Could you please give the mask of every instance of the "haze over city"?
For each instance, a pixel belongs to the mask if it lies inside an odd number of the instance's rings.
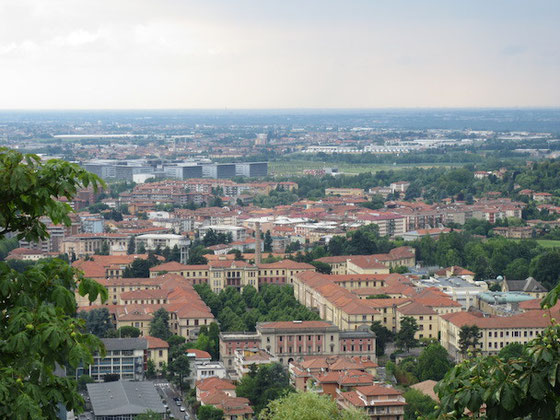
[[[162,0],[80,1],[4,0],[0,7],[0,109],[142,109],[327,108],[451,107],[555,107],[560,105],[559,2],[551,0],[523,1],[358,1],[192,1]]]
[[[0,420],[275,420],[519,420],[560,418],[560,2],[556,0],[322,0],[0,0]]]

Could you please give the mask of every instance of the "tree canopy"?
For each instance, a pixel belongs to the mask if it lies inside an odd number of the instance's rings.
[[[256,413],[260,412],[269,402],[278,398],[287,392],[293,391],[289,383],[289,378],[288,374],[281,364],[277,363],[270,364],[260,365],[257,370],[252,371],[241,379],[238,383],[236,390],[237,396],[248,398]]]
[[[332,420],[365,420],[369,419],[365,412],[357,409],[349,410],[339,410],[335,401],[327,395],[321,395],[311,392],[294,392],[281,397],[270,402],[264,410],[262,410],[259,416],[259,420],[323,420],[327,419]]]
[[[85,332],[86,321],[75,318],[76,303],[73,291],[78,287],[79,293],[94,302],[100,295],[102,301],[107,300],[107,292],[101,285],[85,277],[60,259],[40,260],[21,273],[11,269],[5,262],[0,262],[0,367],[0,417],[14,419],[57,419],[60,403],[68,410],[82,411],[83,401],[77,390],[77,384],[73,378],[57,375],[56,371],[61,365],[76,368],[81,364],[93,363],[93,352],[105,353],[99,338]],[[58,160],[41,161],[37,155],[25,155],[2,147],[0,151],[0,240],[9,232],[30,241],[48,238],[44,217],[48,217],[52,223],[70,225],[71,206],[64,200],[71,200],[82,186],[93,185],[95,189],[101,182],[97,177],[72,164]]]

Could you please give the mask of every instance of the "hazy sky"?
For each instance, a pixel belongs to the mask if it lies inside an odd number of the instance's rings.
[[[524,0],[408,0],[341,0],[335,1],[285,0],[0,0],[0,109],[34,108],[306,108],[560,106],[560,1]]]

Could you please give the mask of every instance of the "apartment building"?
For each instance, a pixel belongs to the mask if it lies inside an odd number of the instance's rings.
[[[371,307],[367,301],[363,300],[348,290],[334,283],[329,275],[312,272],[305,272],[296,275],[294,282],[294,297],[302,304],[309,308],[317,309],[321,318],[332,323],[342,330],[355,330],[364,325],[369,325],[380,316],[379,311]]]
[[[95,382],[103,382],[106,374],[117,374],[121,380],[130,380],[139,381],[143,380],[148,358],[148,341],[144,338],[105,338],[101,340],[105,347],[106,353],[105,358],[98,355],[94,355],[92,364],[86,367],[79,367],[76,371],[76,379],[85,374],[91,376]]]
[[[124,326],[130,326],[140,329],[142,337],[149,335],[149,330],[154,312],[161,308],[169,312],[169,326],[172,333],[186,338],[190,340],[196,339],[201,326],[207,326],[214,322],[214,318],[210,310],[202,300],[189,281],[180,276],[172,274],[166,274],[156,278],[146,279],[137,279],[126,286],[114,283],[116,291],[112,291],[112,297],[117,299],[120,304],[94,305],[79,306],[78,311],[83,310],[87,311],[99,308],[107,308],[111,315],[116,328]],[[144,285],[139,280],[145,280]],[[122,291],[126,288],[133,290]]]
[[[383,237],[385,236],[394,237],[402,235],[407,231],[406,220],[404,216],[394,212],[363,212],[355,215],[355,219],[365,225],[374,224],[379,228],[379,235]]]
[[[246,228],[238,226],[226,225],[206,225],[199,228],[199,233],[201,237],[204,237],[208,232],[210,230],[217,234],[223,234],[227,235],[231,234],[232,240],[233,242],[238,241],[244,241],[247,237],[247,232]]]
[[[62,252],[69,256],[69,257],[73,255],[79,258],[92,255],[101,251],[106,243],[107,247],[108,245],[109,255],[126,255],[127,251],[127,247],[130,235],[118,233],[82,233],[65,238],[62,242]]]
[[[403,246],[392,249],[386,254],[360,255],[322,257],[316,260],[330,265],[332,274],[346,275],[347,274],[388,274],[391,267],[403,266],[408,267],[416,265],[415,248]]]
[[[418,329],[415,334],[415,339],[430,338],[438,339],[439,334],[439,317],[436,311],[429,307],[417,302],[413,301],[397,308],[396,310],[397,318],[396,316],[397,323],[396,330],[400,331],[403,318],[408,317],[413,318],[416,322]]]
[[[290,260],[282,260],[274,263],[264,264],[258,264],[258,282],[259,286],[262,284],[293,284],[296,275],[302,272],[315,271],[315,268],[312,264],[302,263]]]
[[[297,273],[316,270],[312,265],[289,260],[285,260],[270,264],[261,264],[257,266],[246,262],[227,259],[213,260],[203,265],[186,265],[174,262],[166,263],[150,268],[150,276],[155,277],[164,272],[177,274],[189,280],[194,284],[207,283],[215,293],[227,287],[234,287],[241,290],[248,285],[258,288],[262,284],[292,284]]]
[[[325,189],[325,195],[329,196],[330,195],[346,197],[346,196],[351,197],[365,197],[365,193],[364,189],[358,188],[329,188]]]
[[[544,329],[550,325],[550,319],[547,312],[542,310],[532,310],[510,316],[485,316],[481,313],[465,312],[459,312],[441,315],[440,320],[441,344],[448,350],[449,354],[457,359],[461,358],[459,340],[461,327],[476,325],[480,330],[481,334],[478,349],[483,355],[497,354],[502,348],[512,343],[525,344],[538,336]],[[554,311],[551,316],[558,319],[559,311]]]
[[[404,408],[406,405],[405,399],[400,391],[385,384],[374,384],[372,385],[356,387],[353,391],[347,391],[337,390],[337,400],[338,406],[342,409],[356,408],[364,410],[371,420],[404,420]]]
[[[216,377],[209,377],[196,382],[196,399],[202,405],[211,405],[223,411],[223,416],[224,420],[234,420],[249,419],[253,418],[254,411],[250,405],[248,399],[236,396],[235,385],[230,381]]]
[[[370,331],[369,327],[351,331],[343,331],[331,323],[324,321],[280,321],[276,322],[257,322],[256,333],[220,333],[220,356],[228,371],[234,371],[235,350],[263,349],[286,367],[292,361],[312,356],[336,356],[340,355],[365,357],[375,361],[375,334]]]

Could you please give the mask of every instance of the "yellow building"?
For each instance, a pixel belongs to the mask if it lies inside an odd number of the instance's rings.
[[[415,334],[415,339],[430,338],[438,339],[439,327],[439,315],[431,308],[414,301],[397,308],[396,311],[397,330],[398,332],[401,328],[402,321],[404,317],[410,317],[416,320],[418,328]]]
[[[156,337],[148,336],[144,336],[147,340],[148,344],[148,348],[147,353],[148,359],[154,363],[156,370],[160,371],[163,365],[163,364],[168,365],[168,356],[169,344],[165,341]]]
[[[477,326],[481,332],[478,349],[483,355],[495,354],[508,344],[515,343],[525,344],[535,338],[551,323],[547,311],[537,310],[532,310],[511,316],[484,316],[469,312],[457,312],[440,316],[440,321],[441,343],[453,357],[460,359],[461,353],[459,344],[461,327],[466,326]],[[558,318],[560,313],[552,311],[552,316]]]

